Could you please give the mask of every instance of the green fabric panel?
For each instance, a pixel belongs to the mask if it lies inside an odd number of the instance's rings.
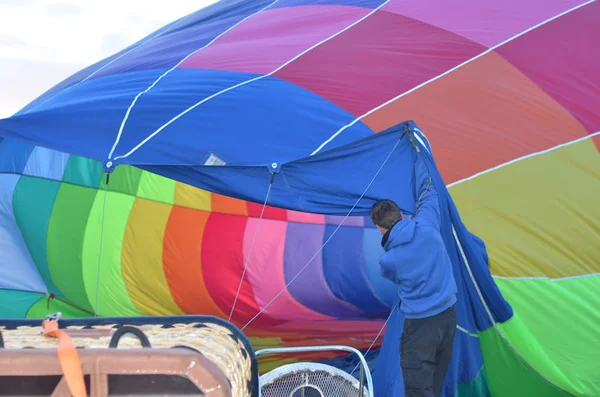
[[[600,275],[582,278],[573,278],[554,281],[547,279],[499,279],[495,280],[504,296],[510,303],[519,320],[501,325],[502,330],[524,358],[551,382],[577,396],[600,396],[600,376],[598,376],[600,365],[600,293]]]
[[[122,276],[121,261],[123,241],[130,213],[136,197],[115,192],[106,192],[106,205],[104,209],[104,191],[99,191],[93,204],[85,233],[83,245],[83,277],[89,301],[96,307],[96,287],[99,287],[97,314],[104,316],[138,316],[142,315],[135,307],[130,297]],[[98,264],[100,245],[100,238],[103,210],[104,214],[104,229],[102,241],[102,252],[98,278]]]
[[[65,302],[55,299],[50,299],[44,296],[37,301],[30,309],[27,314],[27,318],[40,319],[44,319],[47,315],[61,312],[63,318],[79,318],[92,317],[91,313],[79,309]]]
[[[74,155],[71,155],[67,163],[62,181],[69,183],[82,186],[97,188],[100,184],[103,173],[103,168],[102,163]]]
[[[490,391],[488,387],[486,372],[483,367],[479,372],[476,378],[471,383],[458,384],[456,392],[454,397],[491,397]]]
[[[16,221],[21,231],[24,240],[35,264],[46,285],[49,292],[61,296],[62,294],[56,287],[53,282],[49,269],[46,254],[46,238],[52,209],[60,186],[60,182],[26,176],[22,175],[15,188],[13,195],[13,210]]]
[[[175,200],[175,191],[176,181],[145,171],[143,171],[141,175],[138,191],[137,193],[138,197],[173,205]]]
[[[27,313],[31,306],[43,296],[39,293],[23,291],[0,289],[0,318],[11,319],[26,319]]]
[[[561,391],[543,379],[524,362],[508,345],[502,338],[496,329],[492,327],[478,334],[484,358],[486,375],[491,395],[495,397],[514,396],[541,397],[558,397],[567,396],[569,395]],[[513,316],[506,324],[518,320]]]
[[[134,196],[137,196],[138,188],[143,171],[138,168],[126,165],[121,165],[116,167],[110,175],[108,186],[108,191],[118,192]],[[100,189],[104,189],[106,178],[102,178],[100,186]]]
[[[47,238],[47,258],[50,271],[54,283],[68,300],[87,310],[92,311],[85,289],[82,271],[82,252],[84,235],[89,214],[98,190],[63,183],[59,189],[50,220]]]

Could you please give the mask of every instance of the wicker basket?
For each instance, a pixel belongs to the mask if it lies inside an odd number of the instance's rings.
[[[234,397],[258,397],[258,375],[256,358],[249,340],[232,324],[211,316],[178,316],[176,317],[137,317],[70,319],[58,321],[60,328],[68,333],[79,350],[85,372],[86,361],[97,363],[100,358],[105,362],[115,362],[113,356],[121,355],[127,357],[137,354],[139,364],[144,370],[137,369],[137,373],[160,373],[165,365],[159,362],[161,355],[166,360],[179,360],[182,369],[178,372],[185,372],[185,365],[193,366],[198,365],[203,366],[206,374],[210,373],[213,384],[222,376],[227,382],[228,394]],[[41,320],[0,320],[0,328],[4,350],[0,348],[0,362],[5,362],[1,356],[18,357],[24,353],[31,354],[52,352],[56,356],[57,341],[42,334]],[[0,366],[0,378],[4,380],[7,373],[24,373],[15,370],[14,366]],[[203,394],[208,396],[213,388],[204,385]],[[151,355],[156,356],[152,367]],[[26,352],[21,349],[35,349]],[[202,363],[199,357],[207,362]],[[178,347],[187,349],[172,349]]]

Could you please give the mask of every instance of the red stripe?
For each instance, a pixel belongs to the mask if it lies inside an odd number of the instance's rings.
[[[243,244],[247,218],[243,217],[212,213],[207,223],[205,231],[202,254],[203,272],[208,291],[220,308],[229,315],[234,301],[239,283],[244,267]],[[251,286],[248,281],[248,274],[246,274],[240,290],[233,317],[233,322],[237,324],[244,324],[259,312],[260,308],[256,301]],[[265,314],[261,314],[253,323],[256,328],[270,327],[281,323]]]
[[[268,219],[286,221],[288,220],[287,211],[283,209],[266,206],[263,216],[264,219]],[[259,218],[261,214],[263,205],[255,203],[249,202],[247,203],[248,213],[248,217]]]
[[[393,13],[378,11],[343,33],[315,48],[273,75],[296,84],[334,103],[355,115],[361,115],[394,97],[484,51],[484,47],[459,36],[436,27]]]

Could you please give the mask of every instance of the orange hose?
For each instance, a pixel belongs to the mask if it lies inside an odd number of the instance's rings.
[[[58,339],[57,353],[62,370],[68,387],[70,392],[73,397],[87,397],[87,392],[82,369],[77,350],[70,336],[65,332],[58,328],[58,323],[54,320],[43,320],[42,325],[45,336],[53,337]]]

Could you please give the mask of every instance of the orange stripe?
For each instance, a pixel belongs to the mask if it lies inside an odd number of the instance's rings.
[[[207,289],[203,275],[201,257],[203,246],[203,235],[210,213],[181,207],[174,207],[169,218],[164,239],[164,264],[166,278],[175,302],[187,314],[197,314],[214,315],[220,317],[225,317],[225,315],[212,299]]]
[[[407,119],[412,119],[421,127],[432,145],[436,161],[447,184],[519,157],[588,135],[586,131],[572,115],[513,66],[495,53],[489,53],[481,58],[391,103],[362,120],[375,131],[380,131]]]
[[[216,194],[212,194],[212,212],[223,214],[238,215],[248,216],[248,211],[246,203],[247,202],[237,199]]]

